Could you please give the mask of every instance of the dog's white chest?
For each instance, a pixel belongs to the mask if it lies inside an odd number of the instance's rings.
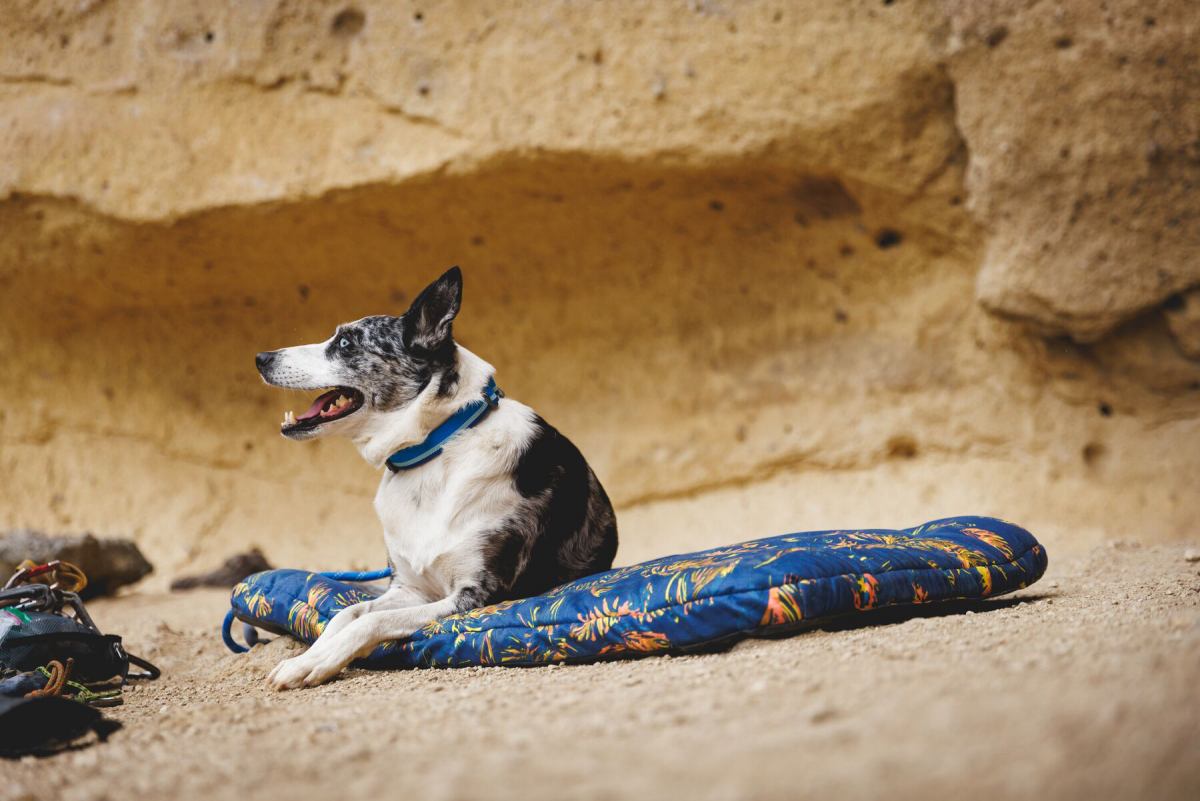
[[[386,477],[381,484],[375,505],[384,527],[387,550],[396,570],[404,572],[411,571],[420,585],[428,585],[429,592],[434,595],[448,593],[455,583],[456,576],[480,549],[477,543],[479,527],[458,512],[465,500],[462,491],[454,487],[437,488],[431,479],[432,470],[420,477],[404,474]]]
[[[389,557],[398,574],[430,597],[443,597],[476,577],[484,566],[485,548],[491,534],[516,510],[522,499],[512,481],[510,449],[513,445],[512,432],[503,419],[489,420],[487,425],[466,432],[447,444],[442,455],[416,469],[385,474],[375,498],[375,507],[383,525]],[[497,411],[495,418],[508,417]]]

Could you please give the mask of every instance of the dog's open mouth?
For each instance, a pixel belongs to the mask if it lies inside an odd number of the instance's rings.
[[[336,387],[321,394],[303,414],[297,416],[290,410],[285,413],[280,429],[284,433],[315,428],[322,424],[347,417],[361,408],[364,402],[364,396],[360,391],[347,387]]]

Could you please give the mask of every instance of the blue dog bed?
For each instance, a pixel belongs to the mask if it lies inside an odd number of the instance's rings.
[[[360,663],[381,668],[499,665],[526,666],[699,650],[724,645],[744,637],[788,633],[843,614],[892,606],[958,599],[979,599],[1027,587],[1043,575],[1047,562],[1046,551],[1026,529],[989,517],[956,517],[904,530],[830,531],[782,535],[684,555],[666,557],[576,580],[537,597],[501,603],[438,619],[405,639],[382,644]],[[241,651],[229,636],[229,624],[234,617],[258,627],[313,642],[337,611],[375,596],[360,585],[301,570],[273,570],[252,575],[234,588],[225,630],[227,645]]]

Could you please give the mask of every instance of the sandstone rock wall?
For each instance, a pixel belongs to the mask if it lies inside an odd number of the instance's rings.
[[[979,298],[991,310],[1035,323],[1039,329],[1091,342],[1200,282],[1200,208],[1195,197],[1200,186],[1200,8],[1188,2],[1115,3],[977,2],[952,2],[949,67],[955,79],[958,124],[973,154],[965,181],[973,213],[988,229],[979,280]]]
[[[280,411],[298,403],[256,381],[254,351],[321,339],[342,319],[401,310],[425,281],[453,262],[463,265],[467,287],[459,338],[497,365],[502,385],[571,435],[594,463],[620,509],[623,561],[786,529],[901,524],[973,510],[1023,521],[1063,548],[1111,536],[1148,540],[1194,536],[1200,463],[1200,371],[1196,341],[1197,11],[1188,3],[979,3],[857,2],[366,3],[33,2],[0,20],[0,354],[0,524],[134,535],[166,578],[257,541],[275,563],[337,566],[380,561],[371,472],[344,442],[288,443],[274,433]]]

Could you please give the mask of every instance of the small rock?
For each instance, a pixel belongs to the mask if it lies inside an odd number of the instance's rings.
[[[809,716],[809,721],[814,724],[820,724],[831,720],[836,717],[837,713],[835,709],[829,706],[819,706],[810,711]]]
[[[1194,548],[1190,548],[1184,551],[1184,558],[1186,562],[1193,563],[1200,562],[1200,551]]]
[[[176,591],[200,587],[232,587],[246,577],[252,574],[273,569],[259,548],[255,547],[249,551],[231,556],[219,568],[207,573],[182,577],[171,582],[170,589]]]
[[[345,754],[345,759],[348,761],[365,761],[371,756],[371,752],[365,745],[360,745],[353,748]]]
[[[68,562],[81,568],[88,579],[88,584],[80,594],[85,599],[114,593],[120,587],[135,583],[153,571],[152,566],[133,542],[126,539],[100,539],[90,533],[71,535],[49,535],[29,529],[19,529],[0,534],[0,574],[5,578],[15,572],[18,564],[27,559],[41,564],[56,560]]]

